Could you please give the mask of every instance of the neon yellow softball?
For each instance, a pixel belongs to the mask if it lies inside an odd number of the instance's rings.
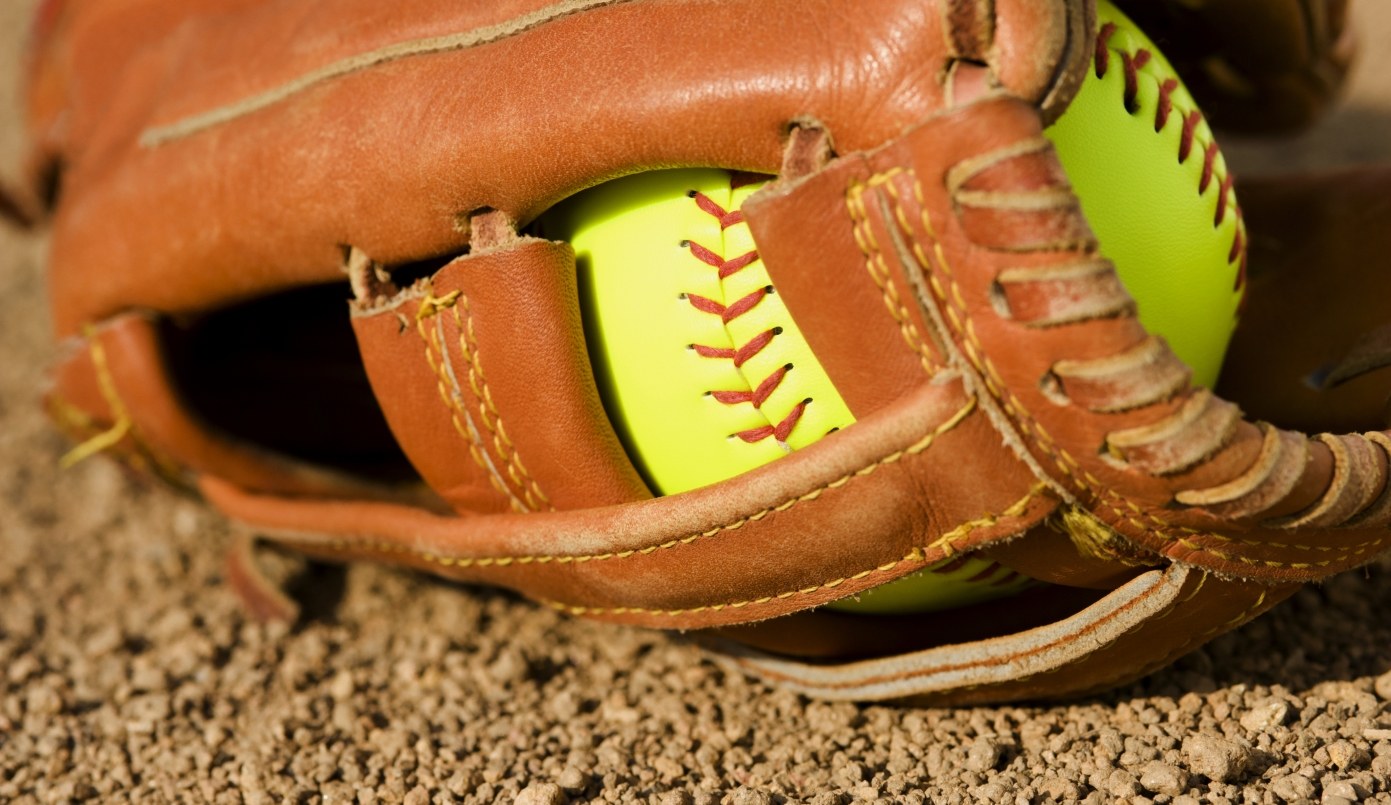
[[[542,220],[545,235],[570,241],[576,250],[587,336],[601,393],[622,439],[654,490],[666,495],[704,486],[760,466],[853,423],[853,417],[806,343],[764,269],[739,208],[767,177],[746,177],[719,170],[672,170],[629,176],[589,190],[556,207]],[[1213,384],[1235,323],[1245,236],[1224,162],[1192,100],[1156,48],[1109,3],[1101,2],[1096,66],[1066,114],[1049,131],[1102,246],[1139,303],[1142,322],[1165,337],[1203,384]],[[996,563],[961,557],[831,606],[861,613],[925,611],[954,607],[1015,593],[1031,582]]]

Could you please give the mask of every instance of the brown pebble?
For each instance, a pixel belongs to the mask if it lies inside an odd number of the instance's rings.
[[[1290,803],[1298,803],[1311,802],[1315,794],[1315,787],[1313,781],[1302,775],[1294,774],[1275,779],[1270,786],[1270,792],[1283,801]]]
[[[1188,780],[1188,775],[1176,766],[1159,761],[1152,761],[1145,766],[1140,777],[1140,784],[1142,788],[1153,793],[1175,796],[1180,794],[1187,788]]]
[[[1370,763],[1371,759],[1370,753],[1366,750],[1357,746],[1346,740],[1339,740],[1328,745],[1327,749],[1331,763],[1340,770],[1365,766]]]
[[[1194,735],[1184,739],[1181,752],[1190,770],[1217,782],[1230,782],[1239,778],[1245,771],[1250,759],[1250,751],[1247,747],[1227,739],[1208,735]]]
[[[729,799],[731,805],[773,805],[772,796],[766,791],[745,787],[740,787],[733,792]]]
[[[1106,792],[1117,798],[1126,798],[1135,796],[1140,793],[1140,786],[1134,774],[1122,769],[1112,771],[1106,782],[1105,788]]]
[[[515,805],[566,805],[568,798],[560,786],[554,783],[533,783],[521,791],[514,800]]]
[[[561,774],[557,780],[558,785],[567,792],[571,794],[576,794],[584,790],[589,785],[589,776],[580,771],[572,766],[568,766]]]
[[[1044,779],[1039,785],[1038,790],[1052,800],[1057,801],[1071,801],[1079,799],[1082,792],[1076,783],[1057,776],[1051,776]]]
[[[997,740],[987,737],[983,737],[975,740],[968,751],[965,764],[968,769],[977,772],[985,772],[995,768],[998,764],[1003,754],[1003,748]]]
[[[355,685],[352,673],[345,669],[339,671],[333,678],[329,686],[328,690],[330,694],[335,700],[340,701],[345,700],[351,697],[355,689]]]
[[[1339,799],[1350,802],[1358,802],[1363,795],[1352,782],[1347,780],[1337,780],[1323,783],[1323,795],[1320,801],[1326,804],[1332,799]]]
[[[1281,726],[1288,720],[1291,708],[1289,704],[1283,700],[1273,699],[1259,704],[1240,718],[1240,725],[1249,732],[1258,733],[1267,731]]]
[[[1391,701],[1391,671],[1382,674],[1376,678],[1373,684],[1373,688],[1378,697],[1385,701]]]

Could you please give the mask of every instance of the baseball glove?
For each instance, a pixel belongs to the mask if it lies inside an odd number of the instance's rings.
[[[103,451],[196,491],[259,538],[323,559],[383,561],[513,590],[570,614],[700,634],[742,670],[822,698],[969,702],[1083,694],[1138,677],[1265,611],[1305,583],[1371,561],[1391,542],[1386,300],[1391,297],[1391,170],[1241,185],[1250,243],[1247,304],[1217,393],[1193,386],[1188,368],[1136,321],[1135,306],[1098,247],[1042,128],[1064,111],[1093,63],[1095,10],[1089,0],[517,0],[466,3],[435,0],[51,0],[31,48],[26,195],[50,213],[52,316],[62,345],[47,406],[78,443],[68,462]],[[857,423],[754,471],[680,495],[654,496],[606,416],[585,343],[572,249],[527,227],[560,200],[617,176],[679,166],[713,166],[777,176],[743,207],[756,247],[778,291]],[[1126,2],[1167,48],[1216,121],[1263,132],[1312,121],[1336,92],[1350,53],[1338,0]],[[938,613],[866,617],[820,606],[968,554],[1038,580],[1020,596]],[[288,616],[293,606],[258,579],[243,539],[228,574],[258,614]],[[739,59],[713,58],[736,37]]]

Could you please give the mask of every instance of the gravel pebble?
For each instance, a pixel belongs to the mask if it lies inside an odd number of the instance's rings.
[[[1145,766],[1140,778],[1140,784],[1145,790],[1155,793],[1177,796],[1186,789],[1188,782],[1188,775],[1176,766],[1159,761],[1152,761]]]
[[[977,772],[984,772],[994,769],[1000,762],[1003,752],[1003,747],[997,740],[987,737],[983,737],[975,740],[968,751],[965,765],[967,769]]]
[[[1391,671],[1382,674],[1376,678],[1373,684],[1373,688],[1376,694],[1384,701],[1391,701]]]
[[[1277,727],[1283,726],[1288,719],[1291,711],[1290,705],[1282,700],[1276,699],[1259,704],[1241,717],[1240,722],[1243,728],[1251,732],[1264,732]]]
[[[566,805],[569,799],[558,784],[549,783],[534,783],[523,789],[516,797],[514,801],[515,805]]]
[[[730,797],[731,805],[773,805],[773,799],[771,795],[765,791],[742,787],[740,787],[733,792]]]
[[[1350,802],[1358,802],[1362,797],[1362,792],[1351,782],[1347,780],[1336,780],[1323,783],[1323,795],[1320,802],[1328,803],[1330,799],[1339,799]]]
[[[557,780],[558,785],[567,792],[573,795],[583,791],[589,785],[589,776],[585,774],[573,767],[566,767]]]
[[[1245,771],[1250,759],[1250,749],[1233,741],[1209,735],[1194,735],[1184,739],[1182,746],[1182,754],[1189,768],[1195,773],[1203,775],[1214,781],[1221,782],[1230,782],[1239,778]]]
[[[1314,783],[1307,777],[1297,774],[1293,774],[1277,778],[1270,784],[1270,791],[1281,800],[1288,803],[1298,803],[1311,802],[1317,792]]]
[[[1368,751],[1346,740],[1338,740],[1328,745],[1327,749],[1332,765],[1341,771],[1368,765],[1372,758]]]

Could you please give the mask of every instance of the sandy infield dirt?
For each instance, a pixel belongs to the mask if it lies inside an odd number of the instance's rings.
[[[821,703],[725,674],[680,637],[571,620],[503,593],[469,589],[378,567],[314,568],[298,586],[308,601],[306,619],[292,628],[252,623],[220,580],[228,527],[198,501],[128,478],[111,461],[93,460],[61,473],[56,462],[69,445],[46,424],[38,403],[51,350],[43,271],[44,238],[0,226],[0,802],[432,803],[471,802],[845,803],[854,801],[1227,803],[1391,801],[1391,560],[1307,589],[1255,622],[1143,681],[1102,697],[1063,705],[920,709]],[[1391,160],[1391,1],[1363,0],[1356,20],[1368,49],[1341,109],[1305,137],[1272,146],[1223,140],[1237,173]],[[23,29],[33,0],[5,0],[0,15],[0,174],[14,176],[20,149],[17,79]]]

